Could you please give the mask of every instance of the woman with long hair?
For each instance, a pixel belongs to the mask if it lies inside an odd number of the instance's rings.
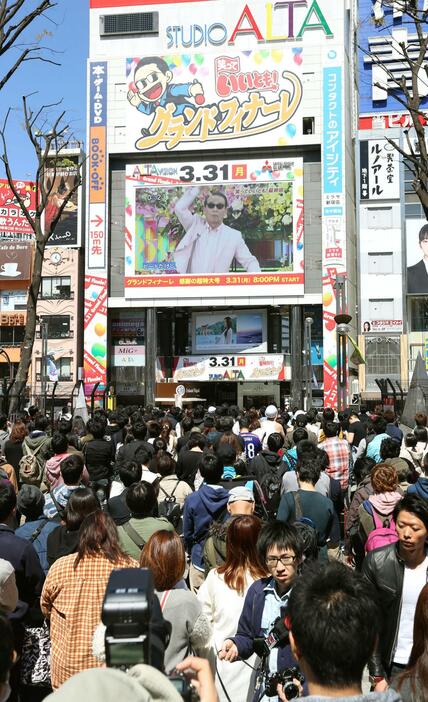
[[[247,591],[254,581],[266,576],[266,572],[259,561],[256,545],[262,523],[260,519],[254,515],[234,516],[227,529],[226,540],[226,559],[223,565],[210,571],[205,581],[200,588],[197,596],[202,606],[202,610],[207,616],[213,629],[209,657],[212,666],[216,672],[216,686],[220,702],[227,700],[224,688],[232,702],[245,702],[252,699],[254,693],[251,666],[255,667],[256,655],[249,659],[247,663],[241,662],[230,663],[218,660],[217,655],[225,639],[235,635]]]
[[[184,576],[186,563],[184,546],[179,536],[174,532],[161,530],[154,533],[147,542],[142,550],[140,558],[140,565],[151,570],[153,577],[155,589],[159,599],[164,619],[172,624],[171,636],[165,653],[164,664],[167,673],[175,669],[174,667],[193,651],[199,654],[203,654],[208,646],[211,630],[206,616],[202,614],[202,608],[194,593],[188,590],[184,581]]]
[[[164,418],[160,424],[161,429],[159,437],[164,440],[167,446],[167,451],[171,454],[172,458],[176,459],[177,455],[176,446],[177,448],[177,439],[175,431],[173,431],[170,422]]]
[[[77,552],[57,560],[48,573],[41,596],[41,608],[44,615],[50,619],[51,649],[51,680],[53,689],[57,688],[74,674],[89,668],[104,666],[92,653],[92,639],[94,631],[99,622],[102,603],[111,572],[116,569],[138,567],[138,563],[123,552],[120,546],[116,527],[111,517],[107,514],[97,510],[88,515],[81,526]]]
[[[101,510],[99,500],[91,489],[82,487],[75,490],[70,496],[66,506],[61,516],[61,525],[49,534],[47,540],[47,560],[50,568],[57,559],[76,552],[79,544],[79,530],[84,520],[88,515]]]
[[[425,702],[428,698],[428,585],[425,585],[420,592],[416,606],[413,627],[413,644],[406,670],[399,676],[393,680],[392,687],[400,693],[403,702]]]

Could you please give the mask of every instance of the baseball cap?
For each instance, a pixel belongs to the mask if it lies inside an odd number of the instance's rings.
[[[265,413],[265,417],[269,419],[273,419],[277,417],[278,411],[277,407],[274,405],[270,405],[266,408]]]
[[[214,406],[209,406],[207,411],[209,415],[210,414],[215,414],[216,412],[216,407]]]
[[[231,489],[229,492],[228,505],[238,501],[249,501],[253,502],[255,501],[253,493],[250,489],[244,486],[238,486]]]
[[[17,510],[26,516],[31,515],[37,516],[43,512],[43,508],[45,503],[45,499],[40,489],[34,485],[24,484],[18,493],[17,498]]]

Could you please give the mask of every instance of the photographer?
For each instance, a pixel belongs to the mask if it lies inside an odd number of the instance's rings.
[[[291,590],[294,584],[302,560],[303,544],[297,531],[293,526],[277,521],[266,525],[261,530],[257,545],[260,563],[265,564],[271,576],[257,581],[250,587],[246,596],[236,635],[224,642],[219,654],[219,659],[233,662],[239,658],[246,660],[255,652],[262,657],[262,664],[258,677],[254,698],[257,702],[268,699],[264,692],[269,675],[297,664],[290,650],[287,630],[277,623],[278,617],[283,623]]]
[[[293,589],[289,597],[287,623],[290,628],[289,634],[292,651],[307,681],[310,697],[302,697],[308,701],[339,702],[347,700],[351,702],[400,702],[400,696],[391,689],[386,692],[362,694],[362,677],[364,669],[374,649],[380,630],[379,611],[374,589],[357,573],[336,561],[322,567],[317,563],[306,570]],[[278,690],[280,702],[288,700],[285,692],[280,684]]]

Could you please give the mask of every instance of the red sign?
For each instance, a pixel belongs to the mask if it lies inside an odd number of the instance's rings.
[[[0,179],[0,232],[13,233],[33,234],[33,229],[24,215],[11,189],[7,180]],[[27,181],[14,181],[16,188],[23,200],[26,207],[29,211],[31,216],[35,216],[36,203],[35,184]]]
[[[413,127],[413,121],[409,113],[387,114],[380,113],[367,116],[360,116],[359,121],[359,129],[362,130],[390,129],[397,128],[405,128],[407,129]],[[428,121],[427,117],[420,115],[419,120],[422,125],[427,125]]]

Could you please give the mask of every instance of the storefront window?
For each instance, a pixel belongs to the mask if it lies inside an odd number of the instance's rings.
[[[25,327],[23,326],[4,326],[0,328],[0,344],[7,346],[9,345],[12,346],[20,345],[24,339]]]

